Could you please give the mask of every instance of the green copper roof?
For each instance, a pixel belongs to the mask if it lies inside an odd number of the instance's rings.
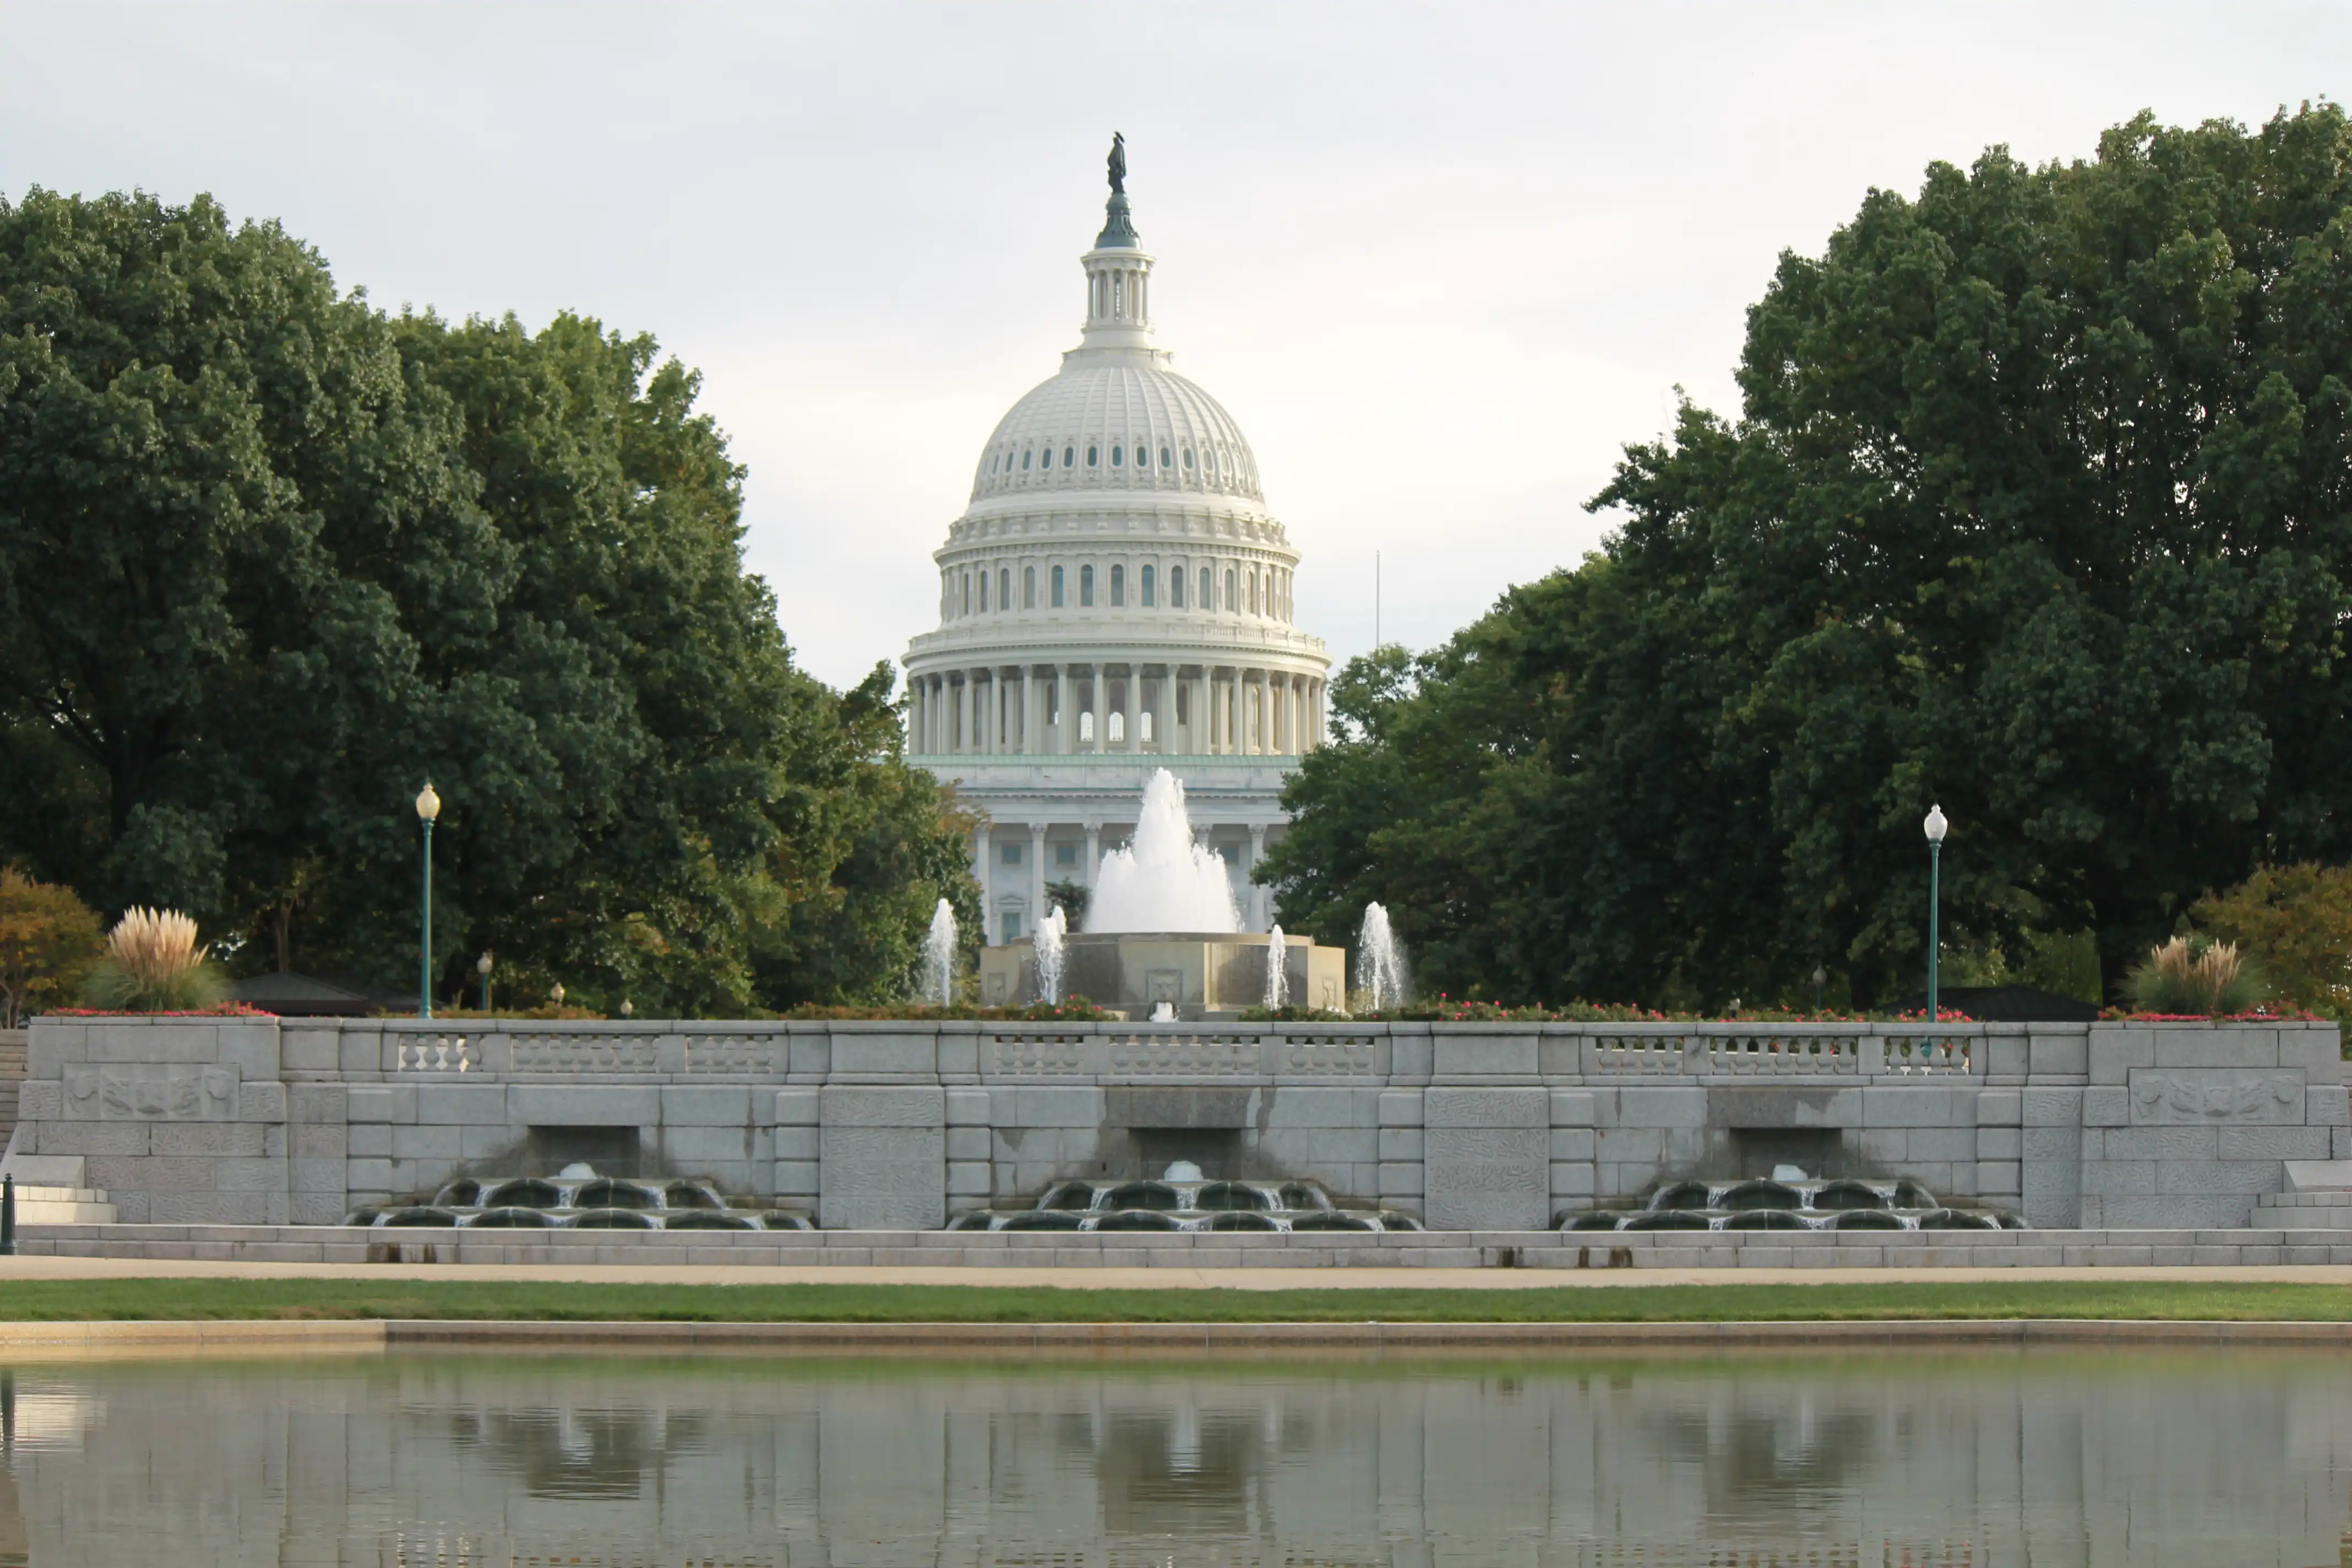
[[[1139,247],[1139,237],[1131,222],[1128,197],[1122,193],[1115,193],[1108,199],[1106,225],[1095,242],[1097,248],[1116,247]]]

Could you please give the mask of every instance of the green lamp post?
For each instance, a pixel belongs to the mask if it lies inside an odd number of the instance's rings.
[[[415,798],[415,806],[423,829],[423,866],[420,956],[420,1018],[429,1020],[432,1016],[432,832],[442,804],[429,781]]]
[[[1932,805],[1922,826],[1931,850],[1931,885],[1929,937],[1927,961],[1927,1020],[1931,1025],[1938,1021],[1938,936],[1940,848],[1948,830],[1948,822],[1937,805]]]

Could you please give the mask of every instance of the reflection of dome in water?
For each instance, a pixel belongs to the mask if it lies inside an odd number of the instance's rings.
[[[1021,396],[990,433],[976,463],[968,504],[938,552],[940,625],[913,639],[907,654],[908,752],[989,818],[974,844],[992,944],[1034,933],[1054,882],[1094,889],[1103,853],[1128,835],[1151,771],[1164,765],[1184,782],[1203,841],[1221,857],[1243,931],[1265,931],[1268,910],[1249,873],[1287,822],[1278,800],[1286,774],[1322,731],[1326,648],[1295,624],[1296,551],[1265,503],[1256,458],[1235,419],[1213,395],[1174,370],[1151,325],[1152,258],[1142,251],[1123,195],[1112,195],[1107,225],[1082,260],[1087,295],[1083,337],[1055,374]]]

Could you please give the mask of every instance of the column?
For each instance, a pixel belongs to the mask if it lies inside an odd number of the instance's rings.
[[[920,679],[909,677],[906,726],[906,748],[910,752],[920,752],[923,749],[921,743],[924,704],[924,692]]]
[[[1207,667],[1202,666],[1189,679],[1192,686],[1191,721],[1185,743],[1193,754],[1206,754],[1209,751],[1207,739],[1210,719]]]
[[[974,830],[977,868],[976,872],[982,914],[982,941],[983,945],[995,945],[996,933],[993,929],[994,914],[992,904],[991,876],[992,844],[989,826],[984,823]]]
[[[1251,931],[1264,931],[1270,928],[1264,906],[1265,890],[1253,880],[1255,872],[1263,858],[1266,828],[1264,824],[1251,824],[1248,828],[1249,843],[1249,863],[1245,869],[1246,908],[1245,922]]]
[[[1274,721],[1271,672],[1262,668],[1258,671],[1259,710],[1255,739],[1260,754],[1273,754],[1275,750],[1273,731]]]
[[[1130,661],[1127,667],[1128,672],[1122,690],[1122,706],[1124,749],[1131,754],[1140,754],[1142,747],[1139,726],[1141,665]]]
[[[1020,742],[1021,752],[1024,755],[1040,755],[1042,749],[1039,744],[1041,727],[1039,712],[1041,691],[1034,665],[1024,665],[1022,671],[1023,722]]]
[[[1090,675],[1089,705],[1093,721],[1093,750],[1098,754],[1107,752],[1107,665],[1097,661],[1087,666]]]
[[[1047,878],[1045,858],[1048,825],[1042,822],[1029,823],[1031,868],[1031,935],[1050,912],[1045,888]]]
[[[1101,824],[1097,819],[1085,822],[1085,864],[1083,868],[1084,884],[1090,889],[1097,885],[1100,848]]]
[[[1075,665],[1064,664],[1056,666],[1055,699],[1060,709],[1059,754],[1067,755],[1075,753],[1077,748],[1076,736],[1076,716]]]
[[[1160,755],[1173,754],[1179,750],[1173,734],[1174,698],[1172,694],[1177,670],[1174,665],[1163,665],[1154,690],[1154,747]]]

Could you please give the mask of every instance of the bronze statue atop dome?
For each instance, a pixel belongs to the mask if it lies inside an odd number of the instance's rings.
[[[1110,190],[1116,195],[1124,195],[1124,179],[1128,171],[1122,133],[1115,132],[1113,143],[1108,158],[1108,173]]]

